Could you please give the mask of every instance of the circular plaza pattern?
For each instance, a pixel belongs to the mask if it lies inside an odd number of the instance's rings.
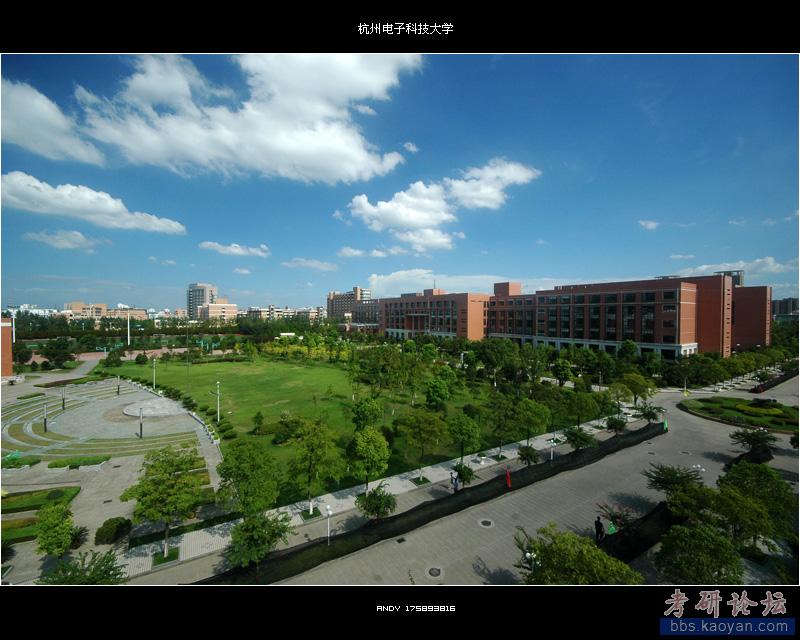
[[[185,409],[175,401],[165,398],[152,398],[154,399],[139,400],[128,405],[123,408],[123,414],[138,418],[141,409],[144,418],[175,416],[188,413]]]

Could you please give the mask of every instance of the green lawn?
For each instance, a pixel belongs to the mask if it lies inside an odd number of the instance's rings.
[[[756,399],[725,397],[715,397],[696,400],[685,400],[680,404],[690,410],[704,415],[710,418],[724,420],[749,426],[766,428],[785,432],[798,431],[798,409],[777,403],[758,404]],[[758,415],[761,412],[775,415]]]
[[[69,502],[80,492],[80,487],[76,486],[69,486],[67,487],[59,487],[52,489],[30,491],[10,494],[2,498],[2,511],[6,513],[17,512],[31,510],[37,510],[46,504],[54,502]]]

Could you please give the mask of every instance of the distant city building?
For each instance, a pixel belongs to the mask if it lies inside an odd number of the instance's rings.
[[[96,303],[91,303],[87,304],[82,301],[67,302],[63,306],[63,310],[71,312],[72,319],[98,319],[107,315],[108,309],[106,304]]]
[[[772,316],[798,314],[798,298],[783,298],[785,299],[773,300],[772,303]]]
[[[327,317],[336,320],[343,320],[346,313],[353,313],[354,307],[358,302],[372,300],[371,289],[363,289],[359,287],[353,287],[352,291],[343,293],[335,291],[330,291],[327,296]]]
[[[102,317],[118,319],[127,319],[129,316],[131,320],[146,320],[150,319],[150,315],[147,309],[141,308],[121,307],[123,308],[117,307],[119,308],[107,310]]]
[[[187,308],[188,317],[193,320],[199,319],[197,309],[204,305],[217,303],[218,294],[218,290],[215,285],[203,283],[193,283],[188,285],[187,290]]]
[[[6,309],[12,316],[16,317],[17,313],[28,313],[32,315],[43,317],[50,317],[58,314],[58,310],[54,309],[40,308],[36,305],[26,304],[22,304],[18,306],[10,306]]]
[[[222,323],[234,322],[237,318],[238,308],[237,304],[225,303],[209,303],[197,307],[196,314],[196,319],[203,321],[208,321]]]

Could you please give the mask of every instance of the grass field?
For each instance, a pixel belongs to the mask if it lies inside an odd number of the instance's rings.
[[[787,432],[798,432],[798,409],[777,403],[773,403],[759,407],[746,399],[729,397],[715,397],[696,400],[684,400],[681,404],[686,408],[711,418],[728,421],[745,425]],[[759,411],[769,414],[767,415],[758,415]],[[766,412],[762,411],[767,408]]]

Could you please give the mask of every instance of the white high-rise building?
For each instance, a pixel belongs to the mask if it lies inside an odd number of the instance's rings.
[[[187,314],[190,320],[198,320],[198,307],[209,304],[217,304],[218,290],[215,285],[203,283],[193,283],[188,285],[187,290]]]

